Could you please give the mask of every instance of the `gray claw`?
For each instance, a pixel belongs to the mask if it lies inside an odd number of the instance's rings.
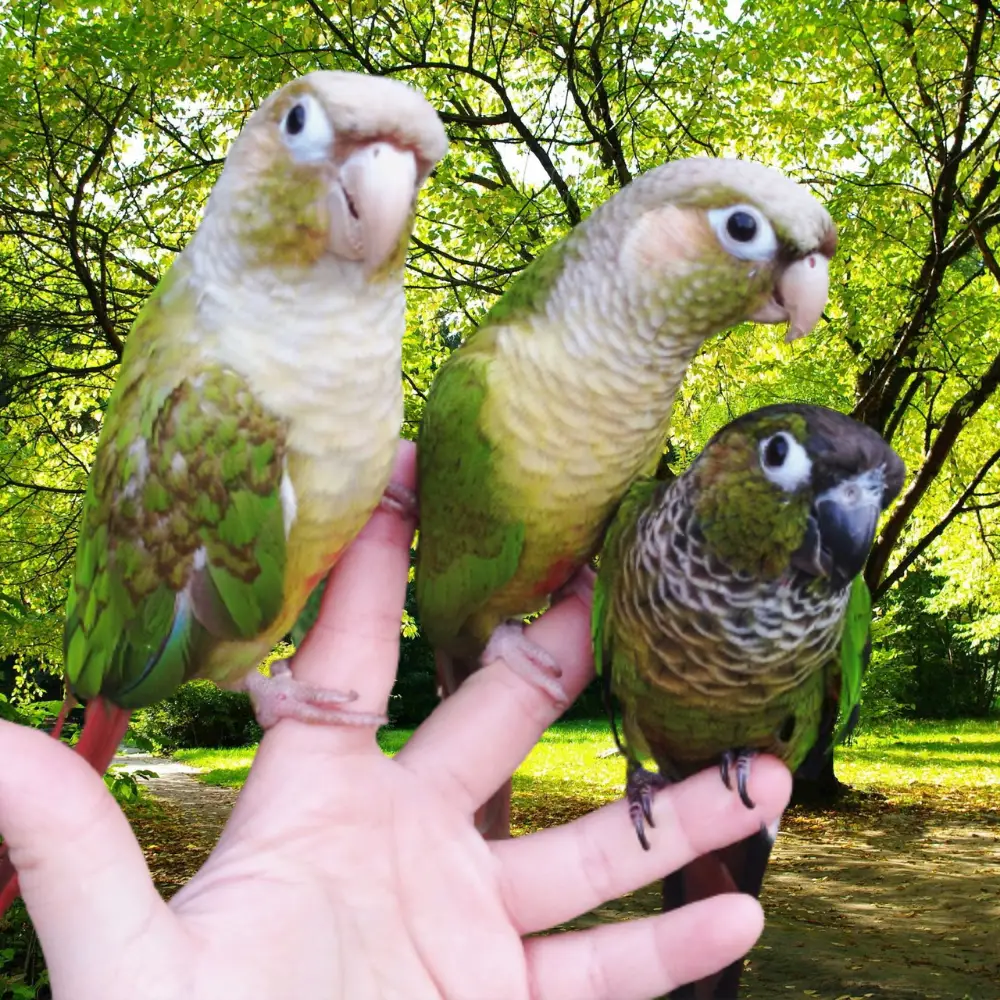
[[[755,804],[749,796],[747,788],[750,774],[752,758],[756,755],[756,751],[745,749],[725,751],[720,758],[720,772],[721,778],[727,790],[733,790],[733,785],[731,779],[731,770],[735,768],[736,782],[736,789],[743,804],[750,809],[754,808]]]
[[[736,779],[738,792],[741,799],[745,806],[749,809],[753,809],[755,804],[748,794],[747,787],[750,774],[751,764],[753,753],[749,751],[744,751],[737,757],[736,766]]]
[[[639,841],[643,849],[648,851],[650,846],[645,830],[645,824],[655,828],[652,812],[654,793],[668,784],[667,779],[657,772],[652,772],[640,766],[636,765],[629,770],[626,786],[626,796],[629,806],[629,813]]]

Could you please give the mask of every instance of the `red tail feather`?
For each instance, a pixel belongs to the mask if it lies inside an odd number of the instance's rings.
[[[98,773],[103,774],[111,762],[127,728],[131,712],[117,707],[100,698],[95,698],[87,705],[83,730],[74,751],[85,759]],[[19,895],[18,874],[9,859],[7,845],[0,846],[0,918]],[[75,698],[68,697],[62,707],[50,734],[54,739],[59,737],[68,714],[76,704]]]

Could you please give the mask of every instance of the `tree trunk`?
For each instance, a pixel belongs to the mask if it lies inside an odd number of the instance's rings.
[[[819,806],[832,804],[848,791],[850,786],[843,783],[835,776],[834,757],[832,753],[826,760],[815,778],[796,777],[794,781],[791,805]]]

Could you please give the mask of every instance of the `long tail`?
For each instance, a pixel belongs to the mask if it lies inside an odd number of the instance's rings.
[[[758,833],[739,842],[697,859],[679,871],[667,876],[663,883],[663,910],[668,911],[694,901],[724,892],[738,891],[758,896],[771,850],[778,832],[776,824],[770,827],[762,826]],[[743,963],[742,957],[718,974],[677,988],[670,995],[671,1000],[738,1000]]]
[[[484,838],[493,840],[510,838],[510,825],[512,781],[508,780],[475,814],[476,827]],[[453,656],[440,649],[435,649],[435,656],[439,693],[442,698],[447,697],[454,693],[464,680],[480,668],[479,657],[461,657]]]
[[[127,728],[131,712],[114,706],[102,699],[96,698],[89,703],[86,709],[83,731],[74,751],[85,759],[98,773],[103,774],[111,762]],[[0,849],[0,918],[20,894],[17,873],[9,858],[8,848],[5,843]],[[76,700],[68,696],[50,733],[53,738],[59,738],[67,716],[76,704]]]

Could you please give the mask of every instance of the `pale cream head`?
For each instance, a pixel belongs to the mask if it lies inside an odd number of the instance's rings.
[[[317,71],[291,82],[265,100],[234,143],[206,211],[207,223],[215,213],[226,214],[225,226],[236,240],[250,247],[248,267],[307,268],[327,256],[358,264],[369,279],[402,267],[418,191],[448,146],[440,119],[421,93],[396,80],[335,71]]]
[[[731,159],[696,158],[669,163],[647,172],[595,213],[585,225],[602,225],[602,216],[607,216],[607,225],[623,226],[626,232],[624,261],[642,275],[645,285],[676,280],[677,275],[694,276],[721,303],[728,299],[733,309],[746,308],[742,316],[727,315],[727,324],[744,318],[766,323],[788,322],[788,340],[804,335],[819,321],[827,300],[829,261],[836,248],[836,230],[828,212],[807,189],[776,170],[754,162]]]

